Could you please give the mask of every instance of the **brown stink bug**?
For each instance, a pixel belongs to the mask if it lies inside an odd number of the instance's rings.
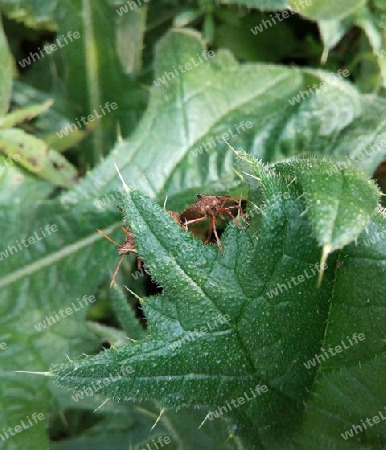
[[[188,207],[180,216],[181,223],[187,228],[191,224],[197,223],[209,218],[209,228],[207,238],[205,243],[209,243],[213,232],[219,249],[222,253],[222,245],[217,233],[216,222],[216,217],[231,218],[239,228],[242,229],[242,227],[235,217],[239,214],[246,222],[246,218],[242,206],[242,200],[230,196],[198,194],[196,203]]]

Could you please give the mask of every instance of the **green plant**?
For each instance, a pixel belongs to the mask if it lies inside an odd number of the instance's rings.
[[[167,2],[117,13],[126,4],[113,0],[98,2],[18,2],[2,0],[5,34],[0,33],[0,101],[1,201],[3,246],[0,251],[0,313],[1,405],[0,448],[140,448],[195,449],[199,448],[292,449],[382,449],[386,442],[384,362],[385,218],[379,189],[370,179],[385,157],[386,139],[383,60],[384,8],[381,2],[319,2],[256,34],[250,30],[287,6],[287,2],[242,1],[240,7],[212,2]],[[233,195],[247,198],[247,222],[240,218],[241,229],[231,221],[220,223],[223,252],[177,224],[164,209],[181,212],[194,201],[197,193]],[[126,257],[114,289],[108,290],[109,276],[119,259],[113,246],[96,233],[97,227],[122,243],[120,205],[124,211],[124,223],[134,233],[136,248],[145,265],[136,270],[134,255]],[[17,63],[21,78],[12,81],[12,52],[16,63],[29,54],[21,47],[25,40],[42,46],[57,39],[69,43],[23,68]],[[341,50],[347,42],[360,51],[354,56]],[[287,56],[306,67],[286,67]],[[317,68],[320,55],[326,61],[325,70]],[[14,371],[43,372],[47,377]],[[16,432],[22,421],[31,427]],[[300,32],[296,22],[301,20],[306,32]],[[81,122],[90,114],[102,116]],[[380,417],[371,426],[365,420]],[[69,41],[76,31],[81,38]]]

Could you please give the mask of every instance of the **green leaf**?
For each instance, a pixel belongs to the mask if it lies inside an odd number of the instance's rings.
[[[56,23],[53,21],[52,16],[53,11],[57,4],[57,0],[2,0],[0,5],[1,9],[9,18],[22,23],[28,27],[46,30],[56,30]]]
[[[305,70],[300,72],[303,78],[302,85],[296,95],[282,104],[282,111],[277,113],[271,120],[261,126],[258,134],[253,142],[251,152],[256,158],[271,162],[292,156],[304,154],[334,156],[342,160],[343,164],[356,166],[368,175],[372,175],[386,154],[386,122],[382,112],[386,106],[384,99],[368,95],[360,95],[356,89],[344,80],[349,73],[348,69],[342,69],[338,74],[333,74],[323,71]]]
[[[46,198],[53,190],[53,184],[46,181],[38,179],[31,174],[24,171],[21,167],[16,165],[15,161],[11,158],[0,159],[0,182],[1,186],[7,186],[7,189],[0,190],[0,202],[2,205],[19,204],[23,204],[24,201],[27,204],[33,204],[36,202]],[[5,222],[4,227],[8,225]]]
[[[381,83],[377,82],[374,88],[370,92],[376,91],[380,83],[384,88],[386,85],[386,68],[385,53],[386,39],[384,33],[385,26],[383,18],[384,14],[382,6],[374,3],[363,9],[356,19],[355,24],[361,28],[362,28],[365,33],[368,40],[368,45],[371,49],[373,53],[379,68],[380,74],[376,71],[372,75],[378,77],[379,74]],[[370,78],[368,72],[366,78]]]
[[[52,122],[57,126],[50,130],[48,141],[55,149],[62,150],[84,138],[83,146],[76,148],[81,170],[85,171],[96,164],[110,149],[120,135],[126,136],[132,132],[143,112],[147,99],[147,92],[144,86],[146,76],[141,74],[141,78],[128,77],[121,65],[119,55],[128,63],[128,54],[124,55],[122,41],[127,33],[121,23],[127,21],[126,17],[120,18],[114,9],[104,0],[98,3],[78,0],[66,0],[62,2],[49,3],[53,10],[53,18],[57,23],[57,36],[47,38],[44,34],[40,39],[49,39],[49,43],[56,45],[57,49],[51,53],[44,52],[40,60],[28,65],[22,76],[22,81],[55,99],[55,105],[61,117],[55,121],[51,116]],[[62,131],[69,122],[75,124],[77,129],[59,141],[53,133]],[[137,40],[135,61],[142,60],[142,38],[136,34]],[[105,107],[107,102],[117,104],[113,110]],[[77,67],[77,70],[68,70],[68,67]],[[31,54],[22,56],[31,59]],[[93,113],[94,119],[88,118]]]
[[[68,187],[72,185],[77,175],[77,171],[61,154],[49,148],[46,143],[38,139],[32,135],[30,135],[19,129],[14,128],[12,129],[0,129],[0,150],[6,154],[9,155],[21,165],[38,176],[60,186]]]
[[[289,271],[297,274],[318,264],[317,246],[311,238],[306,220],[298,218],[301,200],[290,199],[284,211],[274,211],[259,239],[260,245],[255,249],[248,233],[230,225],[223,240],[224,254],[220,253],[217,246],[205,246],[179,227],[168,214],[137,191],[131,191],[124,199],[125,216],[135,234],[138,250],[154,277],[164,288],[164,294],[143,300],[142,307],[151,328],[151,339],[69,364],[53,369],[53,379],[60,384],[79,390],[89,386],[92,379],[101,380],[110,373],[118,377],[101,390],[103,394],[118,400],[157,398],[163,406],[180,407],[185,404],[206,407],[206,412],[242,395],[251,396],[257,385],[269,384],[269,391],[255,397],[253,407],[247,409],[261,427],[273,427],[263,439],[270,440],[277,431],[267,408],[269,404],[276,421],[279,414],[281,425],[289,435],[294,422],[284,418],[282,407],[297,415],[304,395],[302,382],[311,383],[309,376],[302,378],[300,365],[292,368],[288,374],[288,385],[279,375],[295,356],[299,361],[309,357],[321,338],[327,305],[322,302],[328,294],[325,289],[315,290],[317,270],[303,286],[288,293],[301,310],[289,304],[279,314],[271,310],[275,306],[264,295],[270,282],[273,286],[287,276]],[[286,214],[296,217],[297,225],[287,231],[303,241],[293,250],[296,259],[285,258],[272,279],[272,271],[283,256],[283,230]],[[257,428],[254,424],[246,437],[247,441],[256,438]],[[287,330],[273,325],[284,316],[287,321]],[[128,366],[134,371],[129,377],[121,374]],[[296,325],[288,319],[293,315],[297,317]],[[320,313],[313,316],[311,312],[315,307]],[[290,342],[282,333],[293,336]],[[270,245],[270,253],[266,252],[265,245]],[[294,236],[285,236],[290,243]],[[287,441],[283,434],[278,440]],[[277,237],[273,244],[272,233]],[[231,364],[228,355],[233,354]]]
[[[63,93],[53,92],[49,95],[26,84],[20,81],[15,81],[13,86],[12,97],[12,102],[19,107],[21,111],[32,109],[33,112],[37,103],[48,104],[54,99],[54,102],[50,109],[50,113],[38,116],[34,121],[33,125],[22,122],[21,126],[24,130],[34,134],[42,139],[52,148],[57,151],[61,152],[69,147],[73,146],[85,137],[88,131],[77,129],[66,135],[59,137],[56,133],[67,127],[70,121],[69,117],[65,113],[63,106]],[[14,114],[18,114],[19,109],[17,109]]]
[[[330,0],[319,0],[316,2],[308,1],[301,3],[297,0],[290,0],[291,6],[295,7],[296,3],[301,5],[301,13],[307,17],[317,20],[333,20],[342,19],[348,16],[365,5],[365,0],[344,0],[337,2]]]
[[[312,393],[306,405],[306,413],[299,440],[305,448],[312,448],[315,442],[312,438],[315,428],[322,427],[324,431],[319,440],[319,448],[349,449],[354,448],[380,449],[384,446],[386,431],[384,419],[386,399],[385,370],[385,345],[383,324],[385,320],[384,293],[386,286],[385,268],[386,258],[386,247],[384,238],[386,234],[386,219],[385,212],[380,210],[356,242],[346,247],[340,252],[341,268],[337,271],[323,346],[329,356],[325,361],[321,358]],[[364,335],[365,340],[358,340],[358,334]],[[333,351],[339,345],[344,351]],[[371,420],[377,415],[378,424]],[[341,340],[350,348],[344,349]],[[345,433],[351,430],[351,437]],[[353,425],[361,427],[353,429]]]
[[[200,17],[202,13],[199,9],[188,9],[181,11],[179,14],[174,17],[173,25],[177,28],[183,27],[194,21]]]
[[[335,20],[331,19],[327,20],[319,20],[318,25],[324,46],[324,55],[322,59],[324,63],[327,59],[328,53],[333,47],[335,47],[344,35],[352,26],[353,19],[349,19],[343,20]]]
[[[9,128],[14,126],[21,122],[34,118],[44,112],[52,105],[52,101],[48,101],[40,105],[34,105],[19,109],[8,114],[4,117],[0,119],[0,128]]]
[[[120,189],[113,162],[117,163],[125,179],[130,180],[129,184],[162,201],[168,195],[172,203],[175,192],[223,191],[225,184],[229,190],[231,180],[237,181],[233,168],[233,155],[222,138],[226,133],[229,143],[236,148],[249,149],[253,155],[266,161],[272,161],[303,153],[341,156],[349,160],[370,175],[374,171],[386,153],[386,123],[382,114],[385,102],[370,96],[362,96],[348,83],[344,82],[342,72],[334,76],[323,71],[293,70],[267,65],[238,65],[228,53],[220,52],[213,58],[167,81],[165,73],[194,58],[198,59],[205,49],[204,44],[196,33],[184,29],[173,31],[166,35],[157,47],[155,80],[161,85],[154,85],[149,106],[138,130],[132,137],[117,144],[112,153],[98,168],[64,196],[64,201],[93,201],[99,209],[109,208],[109,198],[120,198],[115,193]],[[167,143],[168,153],[159,151],[161,142]],[[317,90],[307,87],[315,83],[325,86]],[[216,86],[216,89],[202,91],[202,86]],[[196,119],[192,122],[186,120],[192,113]],[[300,92],[308,90],[308,94],[301,98]],[[160,165],[164,168],[161,173],[156,169]],[[198,89],[203,95],[194,95]],[[244,129],[239,127],[244,120]]]
[[[142,53],[143,41],[146,25],[146,8],[138,8],[140,9],[131,10],[126,14],[120,17],[117,27],[117,49],[120,60],[125,73],[134,73],[139,71],[142,66]]]
[[[330,253],[354,241],[369,223],[377,207],[380,195],[379,191],[374,183],[366,179],[364,175],[352,167],[340,167],[332,161],[324,161],[312,158],[303,160],[285,162],[275,164],[275,170],[290,177],[294,175],[302,187],[309,218],[319,245],[323,246],[326,253]]]
[[[58,39],[63,40],[62,36],[78,32],[80,37],[71,41],[61,49],[60,55],[64,58],[67,67],[77,67],[83,69],[60,72],[61,79],[65,86],[67,98],[72,104],[72,122],[93,114],[97,119],[92,122],[93,130],[89,140],[83,144],[81,153],[82,163],[86,168],[95,166],[106,155],[121,133],[125,136],[133,130],[142,112],[145,95],[144,90],[140,85],[141,80],[130,80],[123,69],[122,63],[137,66],[141,58],[144,12],[121,17],[111,8],[106,0],[98,1],[67,0],[57,3],[55,13],[59,26]],[[131,46],[136,51],[130,55],[134,58],[129,62],[128,55],[123,53],[122,40],[127,34],[127,21],[131,16],[137,25],[136,45],[130,37]],[[104,105],[116,103],[114,110]],[[54,58],[60,58],[57,51]]]
[[[286,7],[288,3],[288,0],[216,0],[220,3],[225,4],[233,4],[242,5],[251,8],[256,8],[262,10],[280,10]]]
[[[11,56],[6,38],[5,37],[2,23],[0,20],[0,59],[2,62],[2,66],[0,72],[0,117],[4,115],[8,111],[10,99],[12,84],[12,71]]]
[[[253,136],[271,116],[276,115],[284,103],[296,93],[300,86],[301,75],[290,69],[266,65],[239,65],[228,52],[219,52],[212,58],[202,56],[207,55],[204,42],[198,33],[187,29],[178,29],[170,31],[156,46],[155,77],[149,106],[136,132],[128,139],[116,144],[111,153],[95,171],[83,180],[71,191],[63,196],[63,201],[70,202],[94,199],[96,206],[103,210],[109,202],[104,202],[121,188],[116,176],[114,161],[118,166],[123,176],[131,185],[160,200],[183,191],[197,192],[198,187],[204,191],[220,191],[235,185],[239,182],[233,168],[233,155],[222,136],[233,146],[247,148]],[[179,66],[191,63],[191,69],[175,74],[168,82],[166,74]],[[195,120],[186,120],[193,116]]]
[[[29,426],[28,417],[32,419],[32,413],[44,414],[45,419],[37,422],[34,426],[26,428],[5,440],[1,439],[0,447],[12,450],[34,446],[41,449],[48,449],[48,437],[46,431],[49,419],[48,413],[52,396],[44,378],[34,379],[25,374],[16,374],[14,370],[45,370],[46,364],[64,353],[88,351],[95,347],[96,343],[82,326],[86,309],[74,312],[72,316],[50,326],[43,332],[36,330],[35,326],[65,306],[71,307],[71,301],[76,301],[76,295],[82,296],[87,290],[86,285],[80,286],[71,275],[71,286],[66,287],[58,281],[63,276],[67,277],[70,266],[62,266],[58,273],[51,269],[48,260],[44,266],[42,255],[46,253],[52,257],[56,250],[68,247],[59,235],[63,233],[57,221],[58,231],[43,239],[42,231],[47,224],[53,224],[51,213],[38,211],[41,203],[49,195],[52,188],[51,184],[22,173],[20,168],[9,164],[0,174],[1,199],[0,212],[2,219],[2,242],[0,250],[0,343],[5,343],[6,348],[0,348],[0,381],[2,388],[0,399],[0,409],[1,435],[9,426],[13,430],[24,421],[25,426]],[[50,282],[42,282],[41,274],[45,271]],[[76,334],[77,338],[70,342],[69,337]],[[28,242],[29,237],[35,238],[35,243]],[[94,274],[88,272],[91,281]],[[31,227],[31,222],[35,222],[35,227]],[[44,355],[40,352],[44,349]]]
[[[24,121],[29,120],[39,115],[44,112],[52,105],[52,101],[49,100],[40,105],[27,106],[9,113],[0,120],[0,150],[8,155],[8,161],[16,161],[23,167],[39,176],[43,179],[48,180],[60,186],[68,187],[72,185],[77,176],[77,171],[67,160],[53,149],[47,146],[48,141],[57,142],[46,136],[45,143],[34,136],[26,133],[23,130],[10,128]]]
[[[134,137],[116,145],[111,156],[72,191],[56,200],[45,200],[48,192],[46,183],[39,180],[26,184],[17,197],[11,197],[15,202],[11,209],[8,204],[2,214],[2,251],[33,235],[48,224],[56,224],[59,230],[56,234],[8,257],[7,264],[0,265],[0,297],[1,313],[8,311],[0,325],[6,335],[12,336],[13,350],[7,354],[0,354],[3,371],[23,370],[44,371],[49,364],[59,362],[64,354],[75,355],[95,351],[95,338],[84,325],[85,309],[51,326],[44,333],[36,331],[34,326],[83,296],[93,294],[102,282],[107,283],[106,271],[115,269],[119,257],[112,247],[96,233],[95,228],[100,228],[117,240],[123,239],[118,230],[121,218],[116,209],[121,197],[114,189],[119,187],[113,162],[117,161],[124,169],[125,177],[163,200],[165,193],[174,194],[206,186],[224,190],[238,183],[232,164],[233,155],[224,142],[197,156],[193,152],[201,145],[238,126],[253,116],[264,118],[267,111],[275,112],[282,95],[287,98],[296,92],[298,76],[289,69],[260,66],[245,66],[237,64],[228,52],[222,52],[215,63],[195,67],[197,73],[187,72],[169,86],[153,87],[152,102]],[[158,76],[178,62],[178,50],[181,46],[181,62],[185,63],[205,49],[204,44],[198,34],[186,30],[167,35],[158,50],[157,63]],[[6,428],[19,420],[13,413],[15,404],[35,408],[35,388],[40,389],[32,376],[24,375],[21,385],[20,395],[2,404],[7,420],[1,421]],[[281,94],[265,90],[266,82],[282,88]],[[43,411],[47,411],[53,394],[41,392],[45,401]],[[250,130],[244,126],[238,136],[241,144]],[[211,81],[220,87],[218,91],[207,91],[206,84]],[[12,382],[6,377],[1,380],[4,390],[11,389]],[[199,122],[184,121],[193,113]],[[184,124],[191,128],[188,134],[181,134]],[[192,201],[186,192],[181,202]],[[168,153],[159,151],[162,145],[168,148]],[[228,139],[236,146],[236,138]],[[193,95],[198,89],[202,93],[198,96]],[[164,103],[165,97],[170,98],[170,103]],[[5,194],[8,188],[5,184],[2,189]],[[180,92],[182,80],[184,95]],[[32,392],[25,401],[26,393]],[[160,173],[159,164],[164,168]],[[15,222],[18,226],[8,226]],[[182,101],[183,108],[178,108]],[[75,200],[70,196],[75,193]]]
[[[322,397],[328,408],[335,412],[336,395],[324,395],[317,380],[336,363],[339,368],[332,376],[341,383],[350,376],[354,382],[359,368],[352,367],[354,362],[365,364],[369,354],[374,355],[385,345],[376,337],[353,344],[346,340],[347,353],[319,364],[314,359],[321,347],[337,346],[351,332],[371,334],[374,319],[355,312],[355,302],[367,303],[357,286],[357,296],[348,293],[341,280],[363,280],[376,305],[382,304],[383,290],[375,285],[384,269],[386,246],[371,263],[373,271],[358,270],[355,260],[359,257],[368,265],[369,258],[360,238],[358,245],[345,248],[342,254],[344,265],[336,275],[335,257],[330,258],[321,289],[315,287],[319,269],[319,245],[311,235],[311,223],[304,212],[307,207],[307,196],[301,195],[317,175],[310,162],[293,163],[293,172],[302,173],[298,183],[292,183],[285,166],[276,165],[274,169],[267,169],[252,161],[252,198],[257,197],[256,182],[262,185],[265,195],[263,214],[251,219],[259,226],[249,229],[245,222],[243,231],[230,223],[222,238],[224,253],[220,252],[216,245],[204,245],[181,227],[160,207],[138,191],[128,191],[124,198],[125,219],[134,233],[138,251],[154,278],[163,288],[163,294],[140,301],[150,327],[150,336],[143,341],[55,367],[51,371],[54,382],[75,390],[82,390],[97,382],[102,394],[117,401],[156,399],[163,407],[178,408],[182,406],[204,408],[202,425],[226,414],[238,427],[238,434],[247,448],[293,448],[295,440],[315,441],[318,409],[313,406],[313,396]],[[369,388],[376,396],[379,388],[378,379],[384,371],[381,358],[368,366],[379,374],[367,379],[368,388],[363,394],[364,402]],[[322,449],[325,442],[337,442],[344,429],[335,424],[319,431],[323,436],[322,443],[311,448]],[[369,228],[378,237],[386,233],[386,218],[380,212]],[[367,185],[361,181],[363,174],[349,172],[341,178],[354,179],[364,192]],[[341,409],[340,424],[349,424],[352,413],[344,405]],[[342,302],[357,316],[347,324],[346,315],[339,307]],[[347,389],[346,396],[353,396],[346,404],[356,402],[355,393]],[[371,401],[357,409],[369,411]]]
[[[7,342],[7,351],[0,351],[1,385],[4,393],[1,397],[1,418],[2,428],[14,427],[34,412],[46,414],[45,421],[9,440],[9,448],[28,448],[31,441],[42,442],[41,448],[48,448],[45,430],[48,422],[48,413],[53,396],[45,378],[36,379],[29,374],[14,374],[15,370],[43,371],[53,361],[60,362],[64,354],[70,355],[93,351],[99,343],[84,325],[88,305],[82,298],[92,296],[105,272],[105,267],[100,264],[100,257],[111,266],[117,257],[107,249],[93,226],[94,218],[85,214],[75,217],[70,210],[59,217],[54,217],[55,205],[48,205],[41,201],[41,192],[32,197],[32,189],[24,189],[19,192],[25,194],[16,199],[23,207],[0,206],[4,225],[2,233],[0,276],[0,342]],[[47,225],[57,225],[57,231],[48,235],[43,233]],[[28,238],[35,238],[34,244]]]
[[[127,300],[123,293],[121,287],[120,289],[115,283],[113,289],[111,296],[113,308],[122,328],[127,334],[128,338],[135,340],[144,338],[146,334],[144,330],[140,325],[138,319],[135,317],[133,309],[128,305]]]
[[[106,411],[102,421],[91,429],[87,429],[87,434],[51,444],[50,449],[55,450],[72,450],[76,448],[102,450],[109,448],[116,450],[126,450],[130,448],[147,449],[152,448],[156,449],[155,444],[160,448],[175,449],[193,450],[215,448],[219,445],[225,450],[240,450],[241,445],[237,437],[228,434],[222,425],[221,421],[214,422],[207,426],[205,430],[196,431],[202,419],[200,411],[187,411],[181,410],[177,412],[168,410],[163,412],[160,417],[160,409],[159,405],[148,402],[139,406],[131,405],[125,408],[121,404],[120,410]],[[164,441],[164,438],[170,438],[170,443],[168,440]],[[95,402],[95,407],[100,405]],[[157,421],[157,427],[153,426]]]

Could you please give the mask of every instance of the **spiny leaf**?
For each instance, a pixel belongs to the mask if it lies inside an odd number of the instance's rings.
[[[246,223],[242,231],[231,222],[222,237],[224,253],[220,253],[216,245],[205,245],[179,226],[164,210],[138,191],[127,190],[123,200],[125,219],[134,233],[138,251],[153,277],[163,288],[163,294],[143,299],[142,307],[150,328],[150,335],[143,341],[55,367],[52,371],[53,380],[60,385],[77,390],[87,389],[98,383],[100,393],[117,401],[156,399],[162,406],[174,408],[200,406],[203,410],[203,425],[226,413],[238,427],[238,433],[247,448],[291,448],[297,439],[310,440],[303,426],[316,418],[312,395],[318,391],[318,380],[330,370],[331,362],[340,368],[334,374],[334,382],[342,384],[350,373],[357,377],[353,364],[364,364],[365,357],[377,351],[373,339],[366,340],[359,346],[329,360],[326,365],[313,361],[322,348],[346,338],[346,333],[358,328],[356,332],[371,335],[371,320],[350,321],[350,330],[333,316],[339,312],[339,302],[344,300],[352,312],[359,296],[343,296],[335,291],[340,274],[336,274],[335,257],[330,257],[321,289],[316,287],[320,250],[317,242],[312,236],[312,224],[305,212],[306,202],[301,181],[290,183],[284,170],[267,169],[257,163],[257,176],[266,185],[264,214],[251,230]],[[353,259],[346,259],[340,273],[348,280],[357,277],[355,258],[362,257],[366,260],[364,249],[360,246],[359,254]],[[329,426],[322,442],[335,442],[339,437],[338,428]],[[382,361],[375,359],[370,367],[382,375]],[[347,401],[341,409],[342,418],[348,422],[351,413],[346,409]],[[373,263],[379,274],[384,270],[383,258]],[[378,305],[383,299],[376,287],[371,292]],[[325,408],[334,408],[335,399],[327,395]],[[379,386],[373,377],[367,381],[375,393]],[[384,217],[378,219],[378,230],[385,230]],[[374,283],[372,271],[366,274],[366,283]],[[312,168],[303,163],[303,170],[312,175]],[[364,411],[370,412],[370,403],[364,403]],[[310,428],[315,439],[315,423]],[[309,401],[310,409],[303,408]]]
[[[114,380],[99,391],[118,401],[148,399],[157,399],[162,405],[178,408],[184,405],[214,408],[242,395],[252,397],[256,406],[247,408],[251,417],[257,413],[258,422],[275,428],[270,410],[281,416],[283,406],[299,412],[301,400],[297,397],[305,398],[304,383],[309,386],[312,379],[301,366],[300,361],[308,358],[315,351],[320,340],[326,315],[326,286],[321,290],[315,290],[318,258],[317,246],[311,238],[306,220],[299,218],[301,200],[290,199],[285,206],[275,205],[256,246],[247,230],[240,230],[231,223],[223,238],[224,255],[213,245],[206,246],[177,225],[165,211],[137,191],[130,191],[124,198],[125,217],[135,235],[139,253],[153,276],[164,289],[164,294],[143,300],[142,306],[150,327],[151,337],[144,341],[52,369],[54,381],[77,390],[84,389],[96,380],[107,380],[112,373]],[[289,273],[298,274],[308,270],[308,278],[301,287],[288,289],[288,299],[277,304],[275,290],[277,285],[285,280]],[[291,250],[289,246],[295,234],[303,243]],[[287,214],[296,219],[296,225],[287,225]],[[292,419],[284,424],[289,432],[293,425]],[[294,358],[299,362],[286,373]],[[132,373],[126,376],[122,373],[130,366]],[[254,424],[251,436],[259,432]],[[281,321],[285,318],[287,326],[282,328]],[[266,385],[266,391],[257,391]],[[289,230],[283,235],[283,227]],[[306,249],[300,257],[301,248]]]
[[[368,224],[377,207],[380,193],[375,184],[369,180],[357,170],[350,166],[341,169],[339,163],[315,158],[308,158],[275,164],[275,170],[283,174],[287,174],[298,179],[302,187],[307,205],[307,210],[314,232],[319,244],[327,249],[329,253],[341,248],[356,239],[357,237]]]

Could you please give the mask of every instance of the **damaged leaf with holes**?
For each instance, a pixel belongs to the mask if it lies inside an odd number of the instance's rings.
[[[70,187],[77,180],[77,169],[70,163],[57,151],[50,147],[47,143],[33,135],[27,133],[23,130],[18,128],[10,128],[15,125],[26,120],[33,118],[45,111],[51,106],[52,102],[48,101],[42,104],[23,108],[10,113],[0,119],[0,151],[19,164],[28,171],[32,172],[40,178],[51,182],[56,185],[64,187]]]

